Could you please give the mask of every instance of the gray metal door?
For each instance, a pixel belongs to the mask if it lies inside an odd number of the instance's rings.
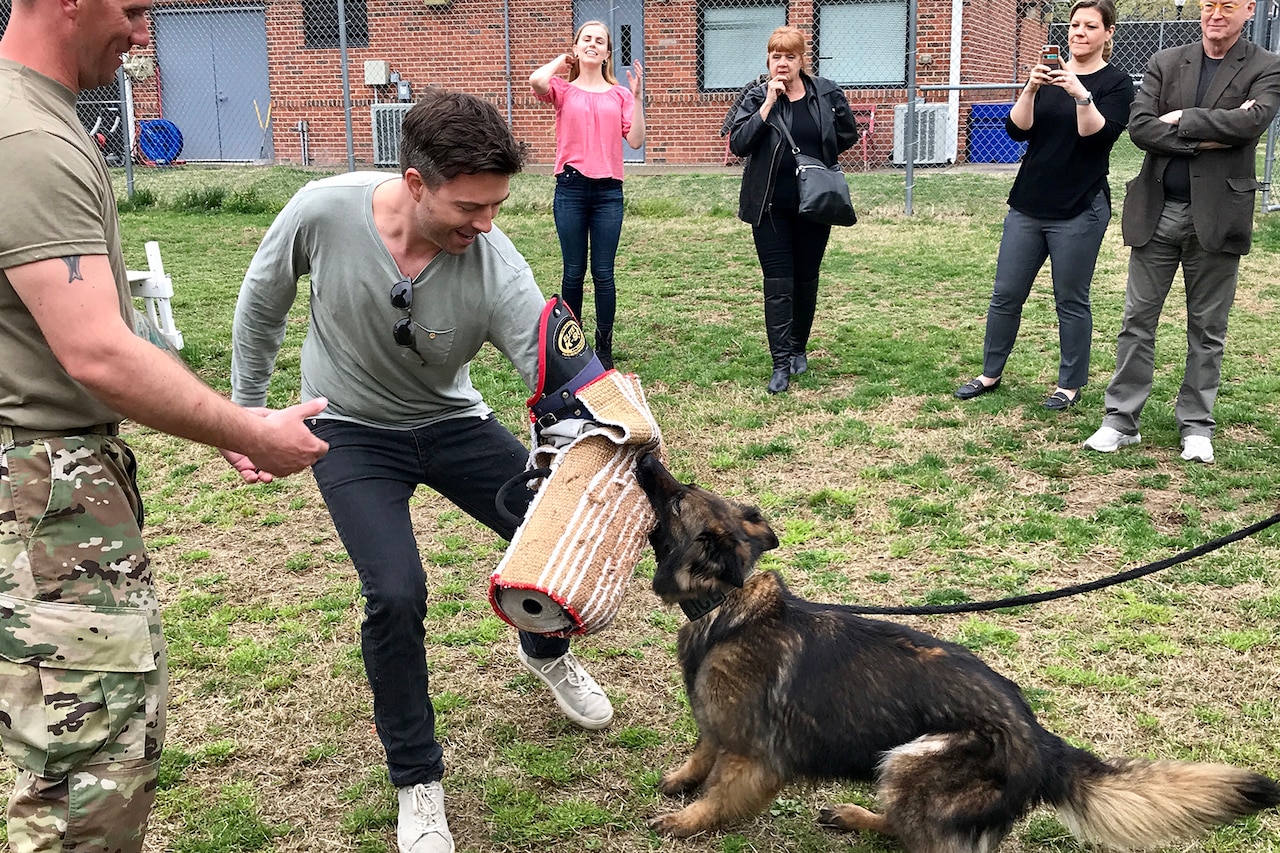
[[[250,161],[273,160],[274,154],[270,130],[270,110],[265,13],[262,8],[228,8],[209,7],[196,9],[157,8],[152,11],[163,117],[175,123],[183,135],[182,160],[223,161]]]
[[[608,26],[613,43],[612,59],[615,76],[622,85],[627,85],[626,73],[638,59],[644,65],[644,46],[643,0],[574,0],[574,31],[583,23],[592,20],[602,21]],[[623,140],[624,162],[641,163],[645,160],[644,146],[635,150]]]

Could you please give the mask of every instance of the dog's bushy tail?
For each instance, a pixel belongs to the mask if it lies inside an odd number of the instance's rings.
[[[1050,803],[1075,837],[1117,849],[1162,846],[1199,836],[1214,828],[1280,804],[1280,785],[1264,775],[1229,765],[1121,758],[1104,760],[1083,751],[1076,751],[1068,760],[1066,787],[1062,800]]]

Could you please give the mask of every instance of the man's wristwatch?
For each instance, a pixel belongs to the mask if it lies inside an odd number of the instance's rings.
[[[1087,90],[1084,98],[1073,98],[1077,106],[1087,106],[1093,103],[1093,94]]]

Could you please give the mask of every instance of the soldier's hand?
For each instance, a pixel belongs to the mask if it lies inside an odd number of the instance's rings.
[[[269,482],[272,478],[287,476],[307,468],[327,452],[328,444],[314,435],[306,424],[306,420],[320,413],[329,404],[326,398],[318,398],[280,410],[260,409],[254,411],[262,417],[261,427],[247,445],[251,450],[237,458],[223,454],[246,482]]]

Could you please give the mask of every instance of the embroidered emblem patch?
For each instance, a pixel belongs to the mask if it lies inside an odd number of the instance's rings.
[[[573,318],[569,318],[559,326],[556,334],[555,345],[557,353],[563,357],[573,357],[582,353],[586,345],[585,336],[579,323]]]

